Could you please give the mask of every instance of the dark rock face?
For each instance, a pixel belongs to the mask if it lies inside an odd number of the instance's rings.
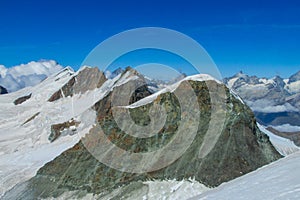
[[[77,75],[71,78],[68,83],[65,84],[60,90],[56,92],[50,97],[48,101],[52,102],[57,100],[63,97],[73,96],[74,94],[85,93],[86,91],[101,87],[103,83],[107,80],[104,74],[97,68],[84,68],[84,69],[80,71]]]
[[[129,73],[131,77],[132,76],[136,76],[139,78],[133,81],[130,81],[120,87],[115,88],[115,93],[121,96],[130,96],[129,102],[127,103],[131,104],[140,100],[152,94],[152,92],[148,89],[146,81],[142,75],[141,75],[135,70],[130,67],[127,67],[123,72],[121,76],[121,78],[125,76],[126,73]],[[134,92],[131,94],[127,92],[132,91]]]
[[[30,99],[32,94],[28,94],[30,95],[23,96],[15,100],[14,103],[16,105],[21,104],[29,99]]]
[[[37,117],[40,113],[41,112],[39,112],[35,114],[24,122],[22,125],[24,125],[28,123]]]
[[[50,197],[58,197],[66,191],[80,191],[79,196],[88,193],[104,195],[119,187],[122,193],[133,192],[137,189],[142,187],[141,181],[175,179],[180,180],[192,177],[205,185],[213,187],[252,171],[281,157],[271,144],[267,136],[260,131],[256,125],[256,121],[251,110],[230,94],[226,87],[213,81],[202,82],[194,81],[189,81],[197,97],[200,117],[197,134],[191,144],[182,156],[166,167],[153,171],[139,174],[119,171],[100,162],[87,150],[86,145],[96,149],[101,142],[97,132],[97,126],[101,126],[104,133],[112,143],[125,150],[136,153],[154,151],[161,148],[167,144],[174,138],[180,124],[181,115],[187,113],[181,113],[179,101],[174,94],[169,92],[160,94],[152,103],[128,109],[132,118],[136,124],[146,125],[150,123],[149,112],[152,105],[156,103],[164,106],[167,116],[164,126],[156,135],[148,138],[138,138],[127,134],[120,129],[113,117],[111,99],[114,95],[112,92],[95,104],[94,108],[97,113],[97,125],[77,144],[72,148],[66,151],[40,169],[35,177],[24,183],[17,186],[7,193],[4,199],[30,199]],[[205,157],[199,157],[199,149],[202,144],[207,133],[212,115],[212,106],[210,93],[221,101],[226,102],[224,108],[217,108],[226,110],[226,117],[224,126],[216,143],[210,152]],[[130,82],[116,88],[117,92],[125,92],[136,84]],[[138,92],[133,94],[132,102],[147,95],[145,87],[141,94]],[[220,90],[225,90],[227,97],[220,96]],[[184,89],[184,84],[180,84],[179,88]]]
[[[73,87],[75,83],[75,79],[74,77],[72,78],[61,88],[62,89],[56,92],[50,97],[48,101],[51,102],[55,101],[63,97],[64,96],[72,96],[73,92]]]
[[[6,90],[7,89],[1,86],[0,87],[0,94],[7,94],[9,92]]]

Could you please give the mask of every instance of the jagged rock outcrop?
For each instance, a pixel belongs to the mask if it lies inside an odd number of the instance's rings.
[[[143,80],[141,77],[133,79],[129,79],[136,74],[130,68],[121,75],[131,81],[117,86],[103,98],[96,103],[93,108],[97,113],[96,124],[84,138],[72,148],[66,151],[40,169],[35,177],[24,183],[18,185],[6,194],[4,199],[31,199],[51,197],[58,197],[65,192],[74,191],[74,198],[79,198],[88,193],[98,194],[102,197],[117,189],[110,198],[117,198],[126,193],[133,193],[137,190],[146,187],[142,182],[147,180],[186,179],[193,177],[201,183],[213,187],[252,171],[281,157],[271,144],[267,136],[258,129],[254,116],[251,110],[233,95],[224,85],[211,80],[206,81],[188,80],[182,81],[175,90],[163,92],[153,97],[153,101],[148,101],[144,104],[135,103],[132,107],[127,108],[134,122],[139,125],[143,126],[151,124],[150,113],[152,113],[151,108],[158,109],[154,105],[162,105],[166,112],[165,122],[157,134],[148,138],[141,138],[132,136],[121,130],[114,116],[112,102],[116,94],[126,96],[131,89],[137,88]],[[153,171],[141,173],[132,173],[117,170],[106,165],[96,159],[91,152],[91,148],[95,152],[104,145],[103,141],[104,137],[99,137],[100,128],[108,139],[115,145],[127,152],[138,153],[155,151],[162,148],[172,141],[178,135],[183,138],[188,137],[190,121],[186,121],[184,132],[179,131],[185,115],[190,113],[182,113],[180,101],[175,94],[185,94],[188,84],[195,92],[197,104],[199,108],[196,134],[190,145],[178,159],[164,167]],[[221,116],[225,116],[223,128],[218,132],[219,136],[213,145],[208,153],[201,156],[200,147],[205,144],[207,131],[216,131],[215,127],[210,127],[210,120],[218,122],[218,118],[213,119],[212,112],[217,112]],[[146,87],[139,87],[141,89],[133,93],[130,99],[131,104],[151,94]],[[145,164],[156,164],[163,161],[153,157],[146,160]],[[116,155],[108,149],[105,155],[108,159],[114,159],[120,155]],[[225,104],[212,105],[212,97]],[[174,151],[182,145],[178,140]],[[226,91],[226,96],[221,95],[220,91]],[[215,126],[223,126],[220,119],[220,124],[216,123]],[[167,156],[165,151],[160,156]],[[123,123],[124,127],[131,125]]]
[[[55,101],[63,97],[73,96],[74,94],[85,93],[86,91],[101,87],[102,84],[107,80],[103,72],[101,72],[98,68],[94,68],[86,67],[79,71],[77,75],[73,76],[61,89],[53,94],[49,99],[50,103],[51,102]]]
[[[71,132],[71,134],[75,134],[76,130],[76,126],[77,128],[80,123],[81,122],[75,121],[74,119],[70,119],[72,120],[63,123],[55,124],[51,125],[51,132],[48,138],[50,142],[56,141],[55,140],[59,137],[60,137],[63,131],[68,132],[66,133]],[[70,130],[70,131],[67,130],[71,129]]]
[[[14,101],[14,104],[17,105],[24,103],[26,101],[31,98],[32,94],[31,93],[25,96],[20,97]]]
[[[36,118],[40,113],[41,112],[38,112],[36,113],[24,122],[22,125],[24,125]]]
[[[7,94],[9,92],[6,90],[7,89],[1,86],[0,87],[0,94]]]

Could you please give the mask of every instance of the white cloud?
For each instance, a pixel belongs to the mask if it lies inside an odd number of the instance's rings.
[[[48,76],[62,69],[63,67],[52,60],[48,61],[46,61],[30,62],[26,64],[21,64],[21,65],[8,68],[2,65],[0,65],[0,85],[6,88],[9,92],[13,92],[25,87],[31,86],[35,85],[40,82]]]
[[[273,128],[279,131],[286,132],[299,132],[300,130],[300,126],[293,126],[289,124],[282,124],[284,125],[274,126],[270,126]]]
[[[267,113],[271,113],[288,112],[299,112],[299,109],[295,108],[295,107],[288,103],[287,103],[280,105],[276,105],[274,101],[259,99],[261,100],[253,101],[246,101],[247,105],[249,105],[249,106],[253,111]]]

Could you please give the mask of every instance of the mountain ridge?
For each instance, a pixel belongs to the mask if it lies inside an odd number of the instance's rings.
[[[82,129],[90,132],[83,131],[84,137],[80,142],[60,155],[40,169],[35,177],[24,183],[18,185],[4,195],[4,199],[13,196],[17,198],[58,197],[65,192],[79,190],[83,194],[90,193],[105,194],[113,188],[120,186],[119,195],[129,192],[135,192],[137,188],[144,187],[138,181],[153,179],[159,180],[172,179],[187,179],[194,176],[198,182],[211,186],[215,186],[258,168],[281,157],[269,141],[268,136],[261,132],[257,126],[254,116],[251,110],[222,84],[204,75],[193,78],[188,77],[164,92],[152,94],[146,86],[139,86],[145,80],[134,71],[130,69],[113,79],[108,79],[101,87],[86,91],[80,94],[74,94],[72,98],[64,97],[53,102],[48,102],[46,106],[65,105],[60,108],[65,109],[67,102],[75,104],[74,108],[70,107],[63,112],[74,114],[66,115],[64,122],[70,120],[71,116],[77,121],[81,121],[87,117],[77,117],[84,114],[85,110],[96,115],[93,122],[93,115],[89,115],[94,128]],[[100,125],[110,140],[122,148],[136,153],[156,149],[162,147],[175,136],[176,131],[180,126],[179,122],[182,116],[178,100],[173,94],[184,94],[188,85],[192,86],[197,98],[201,118],[196,136],[191,145],[180,158],[170,165],[156,171],[140,174],[121,172],[107,166],[100,162],[87,150],[85,144],[94,145],[97,140],[97,131]],[[117,94],[126,94],[132,89],[137,89],[129,100],[135,106],[127,108],[136,124],[150,124],[148,113],[152,104],[163,104],[168,114],[164,128],[160,130],[158,137],[152,137],[145,140],[131,137],[120,130],[113,117],[111,100]],[[226,113],[225,126],[211,151],[201,157],[198,157],[201,146],[206,137],[207,130],[212,130],[216,135],[219,125],[215,124],[209,127],[211,119],[218,123],[222,120],[211,118],[213,109],[222,114]],[[65,130],[61,136],[51,143],[53,145],[65,138],[72,137],[72,133]],[[25,125],[30,126],[42,119],[45,114],[41,112],[31,121]],[[31,98],[19,106],[28,106],[35,98],[35,93]],[[66,79],[61,81],[59,89],[74,76],[69,75]],[[213,97],[226,104],[215,103],[211,99]],[[131,188],[124,187],[124,183],[138,186]],[[151,101],[144,104],[139,103],[148,97]],[[85,123],[81,122],[76,131],[80,134],[80,129]],[[150,163],[156,160],[152,156]],[[226,96],[221,95],[224,89]],[[183,131],[189,131],[186,127]],[[86,73],[87,78],[91,75]],[[58,90],[53,88],[53,92]],[[52,80],[57,78],[53,76]]]
[[[242,73],[238,73],[231,77],[224,79],[224,83],[242,97],[255,113],[257,118],[262,124],[266,125],[279,126],[283,125],[288,124],[295,126],[300,126],[300,105],[299,101],[300,91],[300,81],[299,77],[300,71],[292,75],[291,75],[289,79],[284,79],[279,76],[276,76],[270,79],[264,78],[259,78],[256,76],[251,76]]]

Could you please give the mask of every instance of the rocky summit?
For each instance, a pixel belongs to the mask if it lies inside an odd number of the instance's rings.
[[[56,92],[50,97],[48,101],[52,102],[57,100],[63,97],[67,97],[72,96],[75,94],[83,93],[89,90],[94,90],[92,89],[98,88],[107,80],[103,72],[100,72],[98,68],[83,67],[80,71],[67,82],[60,90]]]
[[[97,199],[129,199],[134,197],[141,200],[150,188],[143,182],[151,180],[187,180],[192,177],[198,182],[210,187],[215,187],[223,183],[250,172],[281,157],[270,142],[268,136],[261,132],[257,126],[253,112],[235,95],[223,84],[212,79],[205,79],[201,74],[186,78],[162,91],[152,94],[144,83],[143,77],[130,67],[112,80],[99,81],[93,81],[92,73],[86,73],[84,77],[98,87],[106,87],[105,82],[111,81],[113,85],[90,109],[96,112],[95,123],[78,143],[39,169],[36,175],[28,181],[18,184],[4,195],[3,199],[25,199],[58,198],[65,194],[69,194],[71,199],[84,197],[89,194],[97,195]],[[156,126],[152,123],[163,121],[155,134],[147,136],[147,131],[128,134],[125,130],[132,130],[135,126],[142,127]],[[64,98],[68,95],[55,94],[50,100]],[[134,123],[128,123],[122,117],[129,115]],[[181,149],[183,149],[180,155],[172,161],[172,157]],[[65,91],[70,91],[72,82],[65,86]],[[191,88],[194,96],[187,98]],[[169,143],[174,144],[167,150]],[[123,101],[122,96],[129,98]],[[166,147],[167,151],[159,151]],[[134,162],[128,162],[127,158]],[[150,157],[146,154],[155,155]],[[165,117],[161,115],[164,111]],[[117,108],[121,109],[116,113]],[[155,154],[151,152],[159,152]]]

